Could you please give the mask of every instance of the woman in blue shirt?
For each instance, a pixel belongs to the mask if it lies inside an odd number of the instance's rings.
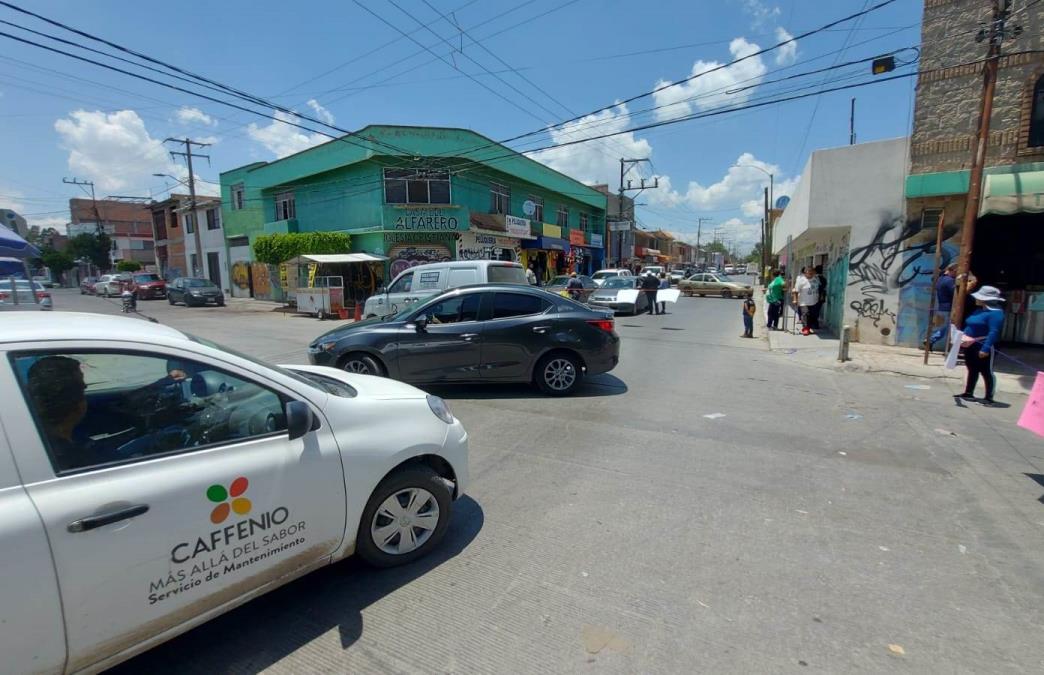
[[[1000,336],[1004,322],[1003,299],[998,289],[991,286],[983,286],[978,292],[971,294],[979,308],[965,320],[964,335],[975,340],[965,348],[965,362],[968,372],[966,387],[960,398],[968,400],[975,400],[974,392],[981,374],[985,382],[986,396],[980,403],[989,406],[994,405],[994,390],[995,382],[993,372],[994,347]]]

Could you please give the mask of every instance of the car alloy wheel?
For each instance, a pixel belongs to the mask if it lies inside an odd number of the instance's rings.
[[[723,289],[721,293],[722,298],[726,298],[727,299],[732,297],[732,295],[731,290],[727,289]]]
[[[411,487],[396,492],[383,501],[372,519],[370,529],[372,540],[379,550],[389,555],[401,555],[409,553],[423,546],[435,531],[439,523],[440,513],[438,502],[433,494],[421,487]]]
[[[539,362],[535,372],[538,385],[544,393],[554,396],[564,396],[574,391],[579,385],[582,378],[582,374],[579,363],[574,356],[560,352],[547,355]]]

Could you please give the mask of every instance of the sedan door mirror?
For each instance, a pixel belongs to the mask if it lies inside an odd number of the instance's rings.
[[[417,332],[423,332],[425,331],[429,321],[428,315],[420,315],[413,320]]]
[[[386,294],[387,292],[387,287],[383,286],[381,286],[377,288],[376,293],[379,294]]]
[[[302,437],[312,429],[314,421],[314,416],[312,410],[306,403],[299,401],[288,401],[285,406],[286,420],[289,440],[293,440]]]

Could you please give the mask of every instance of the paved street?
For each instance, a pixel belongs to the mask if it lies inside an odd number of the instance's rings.
[[[684,297],[666,316],[618,317],[617,328],[623,339],[619,369],[591,379],[577,397],[547,399],[524,387],[456,387],[438,390],[470,432],[472,481],[469,497],[458,503],[449,535],[436,555],[405,568],[376,572],[350,560],[292,583],[123,665],[120,672],[621,672],[1028,672],[1044,670],[1044,443],[1013,425],[1024,399],[1010,394],[1006,410],[955,405],[948,382],[810,368],[769,349],[765,339],[743,340],[739,301]],[[154,301],[140,306],[158,320],[280,363],[304,361],[307,341],[333,324],[283,314],[175,307]],[[116,312],[118,305],[58,290],[56,308]]]

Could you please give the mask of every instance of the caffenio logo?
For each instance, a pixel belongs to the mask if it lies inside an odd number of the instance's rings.
[[[291,522],[289,506],[277,506],[268,510],[257,510],[251,499],[245,496],[251,485],[250,480],[242,475],[227,483],[221,482],[214,483],[203,489],[201,502],[209,511],[209,523],[219,527],[192,540],[179,542],[170,549],[169,570],[165,577],[150,581],[148,600],[149,605],[158,603],[250,566],[261,566],[262,561],[305,543],[306,521]]]

